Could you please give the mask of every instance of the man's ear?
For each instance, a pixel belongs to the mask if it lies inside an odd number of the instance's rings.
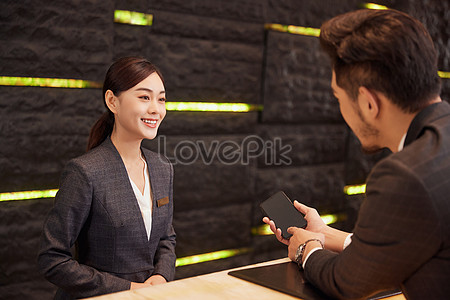
[[[358,92],[359,90],[358,97],[358,103],[362,113],[367,118],[375,119],[379,116],[381,107],[381,102],[376,92],[372,91],[367,88],[363,86],[360,86]]]
[[[115,113],[117,112],[117,108],[118,100],[117,98],[111,90],[107,90],[105,93],[105,101],[106,105],[109,109],[111,112]]]

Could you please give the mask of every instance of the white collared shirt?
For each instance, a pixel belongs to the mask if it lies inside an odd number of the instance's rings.
[[[406,141],[406,136],[407,134],[405,133],[402,138],[399,144],[398,148],[398,152],[402,151],[404,147],[405,139]]]
[[[309,253],[308,253],[303,261],[302,266],[304,269],[305,267],[306,262],[311,254],[318,250],[322,250],[324,248],[320,247],[316,247],[312,249],[311,249]],[[344,249],[350,244],[352,240],[351,240],[353,233],[349,234],[348,234],[345,240],[343,245],[343,249]]]
[[[144,178],[145,180],[144,193],[143,195],[137,186],[129,176],[129,179],[140,208],[144,223],[148,239],[150,239],[151,230],[152,224],[152,211],[151,204],[152,202],[150,190],[150,185],[148,173],[148,169],[147,164],[145,160],[141,154],[141,158],[144,163]]]

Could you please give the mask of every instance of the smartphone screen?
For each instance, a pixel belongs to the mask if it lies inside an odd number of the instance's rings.
[[[292,235],[287,232],[288,227],[293,227],[306,228],[307,223],[302,214],[296,209],[291,201],[284,192],[280,191],[275,194],[263,202],[262,202],[260,206],[265,214],[272,220],[275,222],[276,227],[281,229],[282,235],[285,239],[289,239]]]

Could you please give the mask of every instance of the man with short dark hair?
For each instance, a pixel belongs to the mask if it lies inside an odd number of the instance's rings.
[[[440,99],[440,79],[437,73],[437,55],[430,37],[421,23],[406,14],[393,10],[360,10],[335,17],[321,26],[320,43],[331,59],[333,71],[332,84],[333,93],[339,102],[342,116],[360,141],[363,149],[372,152],[387,147],[394,153],[375,165],[367,180],[366,199],[361,206],[353,234],[343,232],[325,225],[316,210],[294,201],[296,208],[304,214],[308,224],[306,230],[292,227],[288,231],[294,235],[288,240],[282,238],[281,232],[271,220],[264,218],[276,235],[278,240],[289,246],[289,257],[303,268],[306,279],[332,297],[349,299],[367,297],[379,291],[399,287],[407,299],[449,299],[450,292],[450,105]]]

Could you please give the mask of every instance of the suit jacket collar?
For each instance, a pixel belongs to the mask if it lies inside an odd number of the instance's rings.
[[[428,106],[418,113],[411,123],[409,128],[407,134],[405,142],[405,147],[410,144],[421,136],[425,129],[426,129],[427,125],[436,120],[445,116],[450,115],[450,106],[448,102],[443,101],[441,102],[433,104]]]
[[[128,195],[121,200],[129,202],[129,208],[133,210],[130,213],[134,214],[139,221],[139,225],[141,236],[145,238],[148,242],[145,226],[140,209],[139,205],[130,182],[126,180],[126,195]],[[118,151],[115,146],[112,142],[109,135],[101,145],[107,149],[114,159],[110,162],[115,164],[115,170],[120,173],[118,175],[122,178],[129,179],[129,177],[124,163]],[[148,168],[149,178],[152,197],[152,219],[155,212],[155,201],[154,184],[151,183],[155,175],[151,173],[152,168],[150,163],[150,159],[144,154]]]

